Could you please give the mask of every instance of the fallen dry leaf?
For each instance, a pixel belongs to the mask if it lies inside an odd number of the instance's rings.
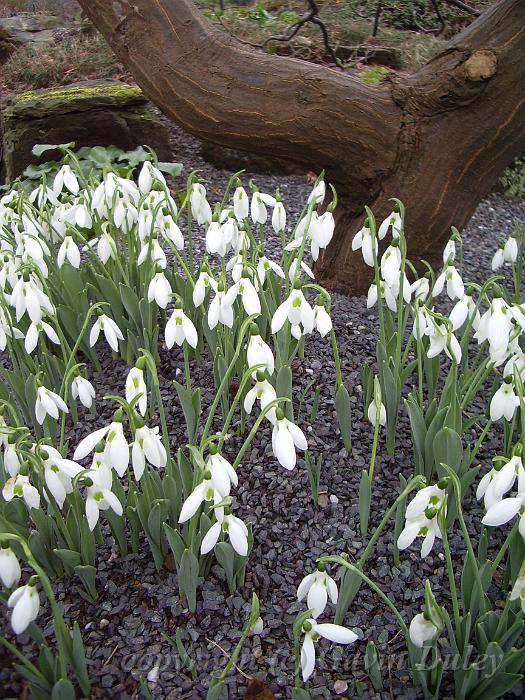
[[[275,700],[275,696],[267,685],[267,684],[263,682],[256,679],[252,679],[249,684],[245,693],[244,700]]]

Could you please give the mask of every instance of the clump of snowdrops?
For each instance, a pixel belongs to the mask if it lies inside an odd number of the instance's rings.
[[[271,426],[274,459],[286,470],[296,469],[298,453],[304,456],[315,497],[321,461],[314,463],[308,452],[307,430],[296,421],[292,397],[291,361],[307,352],[309,334],[318,333],[332,345],[335,369],[335,410],[343,443],[350,450],[350,401],[342,376],[327,292],[316,284],[311,265],[333,237],[336,194],[319,177],[297,221],[290,223],[279,192],[265,193],[233,176],[220,202],[211,202],[196,172],[190,175],[183,190],[170,189],[153,153],[137,173],[108,164],[101,170],[86,171],[71,148],[63,145],[64,161],[56,173],[32,190],[16,185],[0,201],[1,243],[0,348],[8,353],[10,365],[2,369],[2,496],[0,516],[2,570],[15,633],[28,629],[37,643],[42,636],[35,623],[40,606],[38,586],[42,585],[53,609],[58,654],[52,675],[45,677],[46,659],[25,668],[33,688],[47,692],[75,675],[80,689],[87,692],[79,630],[68,631],[55,604],[49,580],[65,574],[75,576],[85,597],[96,600],[96,547],[110,532],[120,553],[137,552],[144,537],[159,569],[171,553],[176,565],[179,589],[190,611],[195,611],[199,583],[215,561],[223,568],[230,592],[241,586],[254,535],[234,509],[239,466],[263,421]],[[442,649],[451,649],[461,661],[454,672],[456,697],[497,697],[521,678],[525,652],[514,647],[523,630],[520,602],[525,598],[522,513],[525,504],[522,452],[525,357],[520,343],[525,324],[522,290],[523,234],[518,230],[495,254],[493,268],[507,265],[513,271],[511,288],[496,274],[482,285],[462,281],[462,243],[456,231],[445,251],[443,271],[419,276],[407,257],[403,206],[398,201],[378,229],[371,210],[353,244],[374,271],[367,306],[378,306],[379,330],[376,367],[362,370],[365,411],[374,429],[370,466],[361,476],[360,507],[362,535],[368,533],[376,457],[383,428],[388,452],[393,454],[399,410],[408,410],[414,447],[414,476],[401,482],[399,492],[356,563],[344,556],[325,556],[299,586],[298,597],[307,607],[294,624],[295,698],[309,697],[305,685],[315,670],[315,648],[321,638],[349,646],[358,636],[341,624],[362,582],[371,587],[397,619],[407,642],[414,678],[427,697],[439,697],[443,672]],[[423,558],[443,543],[451,603],[437,601],[427,581],[422,612],[409,622],[364,570],[365,563],[391,519],[395,521],[394,562],[421,537]],[[172,353],[181,348],[180,382],[175,381],[173,399],[182,409],[186,426],[186,443],[174,446],[167,426],[171,408],[161,393],[157,371],[161,341]],[[101,397],[91,379],[102,347],[125,360],[130,368],[120,394]],[[486,511],[477,545],[471,540],[462,511],[463,497],[476,480]],[[103,402],[111,402],[114,414],[75,444],[68,444],[68,429]],[[494,423],[504,423],[502,451],[489,470],[475,459]],[[191,372],[206,355],[213,359],[214,399],[205,407]],[[210,686],[210,697],[218,697],[247,633],[261,627],[258,599],[253,600],[251,618],[230,661]],[[467,551],[460,581],[456,577],[447,535],[458,523]],[[229,431],[236,430],[243,443],[234,458],[226,454]],[[518,516],[504,543],[491,533]],[[511,589],[503,609],[496,606],[496,586]],[[378,668],[378,652],[371,640],[367,647],[368,664]],[[20,561],[26,562],[35,573],[23,586]],[[268,249],[268,234],[281,241],[278,255]],[[445,290],[454,307],[434,308]],[[379,241],[389,242],[380,256]]]
[[[39,610],[38,573],[24,586],[19,562],[29,550],[46,576],[75,575],[82,596],[96,600],[96,549],[109,529],[120,554],[139,551],[141,536],[146,538],[158,569],[171,554],[175,561],[179,588],[190,610],[195,611],[198,585],[215,561],[223,568],[230,592],[241,586],[253,538],[251,528],[234,512],[239,465],[263,421],[271,426],[273,455],[283,469],[292,470],[309,445],[304,431],[293,418],[291,362],[304,354],[308,334],[320,334],[333,349],[336,374],[334,393],[344,439],[349,447],[350,409],[348,392],[343,383],[327,292],[316,284],[310,264],[333,237],[335,198],[320,177],[297,220],[291,226],[280,193],[262,193],[251,181],[245,187],[237,175],[232,177],[221,201],[209,204],[205,187],[192,172],[182,192],[169,186],[154,154],[136,172],[111,165],[89,171],[67,144],[62,165],[49,180],[47,168],[34,190],[19,182],[1,199],[0,348],[10,360],[1,370],[0,405],[2,460],[0,530],[24,543],[2,551],[8,571],[2,581],[11,594],[12,628],[18,634],[33,624]],[[174,445],[168,430],[168,414],[173,408],[161,394],[157,369],[161,341],[170,352],[181,348],[181,382],[175,381],[173,399],[183,410],[187,441]],[[131,367],[119,395],[100,396],[91,369],[100,370],[99,350],[122,357]],[[201,388],[195,385],[191,372],[205,357],[212,358],[215,393],[211,406],[201,406]],[[113,405],[113,416],[90,431],[81,419],[87,410],[94,414],[104,401]],[[243,440],[234,459],[225,457],[225,444],[233,428]],[[282,243],[278,255],[267,252],[268,231]],[[68,430],[78,423],[82,437],[75,445],[68,440]],[[197,253],[194,233],[205,237],[205,251]],[[66,681],[64,661],[60,680]]]

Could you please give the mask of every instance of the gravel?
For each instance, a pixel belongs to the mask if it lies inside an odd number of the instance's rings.
[[[293,363],[294,392],[297,398],[312,377],[322,396],[315,424],[309,425],[308,417],[313,401],[313,391],[304,399],[299,424],[307,430],[311,456],[324,455],[320,484],[320,508],[314,510],[304,460],[289,474],[272,457],[270,428],[261,429],[239,470],[239,488],[235,490],[235,512],[254,528],[254,545],[248,562],[244,589],[230,596],[220,567],[214,563],[199,591],[196,613],[189,613],[179,595],[176,574],[166,568],[157,573],[146,542],[139,553],[120,558],[112,549],[109,539],[98,550],[98,601],[93,604],[79,597],[75,582],[67,577],[55,582],[55,590],[68,622],[78,621],[83,634],[93,686],[92,698],[131,698],[140,696],[139,679],[148,677],[154,698],[175,700],[204,698],[212,671],[222,669],[247,620],[252,591],[260,597],[264,631],[248,639],[228,683],[231,698],[243,698],[248,681],[244,674],[266,681],[277,698],[291,698],[293,666],[291,632],[294,619],[304,607],[296,601],[295,588],[320,555],[348,553],[351,559],[358,556],[366,543],[360,535],[358,497],[360,472],[368,467],[371,448],[371,428],[362,411],[360,373],[364,362],[374,365],[377,330],[376,312],[367,310],[364,299],[333,295],[333,317],[340,348],[343,376],[351,397],[353,418],[351,454],[345,450],[337,430],[333,402],[334,373],[329,342],[315,335],[308,339],[304,360]],[[369,589],[362,587],[345,620],[363,639],[347,648],[319,642],[317,668],[310,682],[311,696],[320,698],[355,697],[357,681],[361,681],[365,697],[377,697],[367,679],[363,657],[367,640],[374,639],[384,663],[385,690],[397,698],[419,697],[410,680],[403,640],[392,615]],[[384,533],[367,565],[367,572],[402,610],[407,621],[422,608],[425,578],[430,577],[437,600],[445,598],[447,586],[443,555],[439,545],[425,561],[420,561],[415,547],[402,554],[399,568],[392,563],[392,531]],[[490,197],[480,204],[464,235],[466,277],[480,280],[489,274],[491,257],[499,241],[510,234],[515,219],[525,223],[525,201]],[[399,474],[412,475],[412,452],[408,419],[401,411],[395,457],[388,457],[381,437],[376,465],[371,515],[371,530],[377,525],[399,485]],[[186,174],[197,167],[206,183],[210,202],[220,198],[231,173],[213,168],[200,159],[198,141],[173,127],[174,158],[184,163]],[[184,422],[171,383],[183,365],[182,353],[162,351],[159,372],[174,447],[185,443]],[[261,190],[272,192],[279,186],[291,221],[297,216],[310,189],[306,176],[252,175]],[[123,392],[127,367],[101,354],[103,372],[92,376],[98,395]],[[2,650],[0,678],[4,697],[22,697],[23,686]],[[99,416],[92,422],[81,421],[70,431],[71,445],[111,416],[112,406],[99,401]],[[196,662],[195,674],[182,667],[176,652],[163,635],[173,635],[180,627],[187,652]],[[211,403],[210,362],[205,362],[194,369],[195,384],[204,387],[203,405]],[[501,448],[501,432],[495,429],[479,453],[483,465]],[[464,504],[469,528],[475,533],[481,511],[470,496]],[[462,538],[451,533],[450,539],[459,571],[463,554]],[[229,453],[235,454],[240,442],[234,437],[227,444]],[[334,609],[328,606],[322,621],[329,621]],[[27,651],[27,638],[18,638]]]

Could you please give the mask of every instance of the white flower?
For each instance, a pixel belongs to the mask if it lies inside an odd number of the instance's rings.
[[[325,197],[326,190],[326,186],[324,180],[319,180],[314,187],[309,195],[307,200],[307,204],[313,203],[316,205],[322,203]]]
[[[29,583],[18,588],[12,593],[7,602],[8,607],[13,609],[11,620],[11,625],[15,634],[20,634],[25,631],[29,624],[35,620],[38,614],[40,605],[40,601],[35,579],[31,579]]]
[[[64,186],[73,194],[77,194],[80,188],[76,176],[69,165],[65,164],[60,168],[55,177],[53,183],[53,194],[56,196],[62,192]]]
[[[107,233],[103,233],[98,240],[97,245],[97,254],[103,264],[106,264],[109,258],[116,259],[117,255],[117,251],[115,243],[112,237]]]
[[[129,372],[126,379],[125,388],[125,394],[126,400],[130,405],[136,397],[140,397],[134,405],[142,416],[145,415],[147,408],[147,388],[142,368],[135,366]]]
[[[462,327],[467,318],[473,319],[472,326],[476,331],[479,326],[480,320],[480,315],[472,296],[468,291],[455,305],[451,312],[449,317],[454,331]]]
[[[511,421],[519,404],[519,398],[516,396],[512,382],[512,378],[508,375],[493,396],[490,403],[490,416],[492,421],[495,422],[503,417],[508,421]]]
[[[207,229],[205,240],[206,251],[210,254],[219,254],[222,258],[226,255],[228,247],[226,238],[223,234],[223,227],[218,220],[212,220]]]
[[[104,457],[108,466],[115,470],[120,477],[123,476],[129,463],[129,446],[123,432],[123,426],[121,420],[121,412],[117,411],[114,416],[113,421],[107,426],[94,431],[84,438],[79,444],[75,450],[73,457],[75,461],[81,460],[96,448],[99,442],[105,438],[106,442],[104,452]]]
[[[136,428],[134,439],[132,446],[132,462],[135,478],[138,482],[143,474],[145,467],[146,461],[157,468],[165,467],[167,462],[167,454],[161,439],[158,433],[160,429],[157,427],[152,429],[144,425]]]
[[[422,277],[417,280],[410,285],[410,289],[416,301],[425,301],[428,297],[430,290],[430,283],[428,277]]]
[[[90,332],[89,342],[91,347],[93,347],[97,341],[101,330],[103,331],[106,340],[112,349],[116,352],[118,352],[118,341],[125,339],[121,331],[115,322],[105,314],[99,315]]]
[[[366,224],[354,235],[352,242],[352,250],[355,251],[361,249],[362,251],[363,258],[366,264],[373,268],[374,264],[374,250],[377,257],[378,247],[377,239],[373,238],[370,229]]]
[[[10,547],[4,542],[0,548],[0,579],[5,588],[10,588],[20,580],[21,574],[20,565],[16,556]]]
[[[106,510],[110,509],[120,516],[123,514],[123,507],[116,495],[111,491],[112,479],[112,471],[103,464],[98,470],[90,470],[87,475],[87,479],[89,479],[92,484],[87,486],[86,495],[86,505],[85,510],[89,528],[92,532],[98,521],[101,510]]]
[[[503,465],[499,459],[495,461],[495,465],[480,481],[476,491],[476,495],[477,501],[484,497],[484,505],[487,510],[502,499],[504,495],[512,488],[518,477],[518,491],[521,492],[525,491],[525,472],[520,455],[515,455]]]
[[[202,269],[193,289],[193,302],[196,307],[200,306],[203,302],[207,292],[210,288],[217,292],[217,284],[208,272]]]
[[[429,337],[430,341],[430,345],[427,354],[427,358],[434,358],[444,350],[448,357],[458,364],[461,362],[462,352],[459,342],[453,333],[448,330],[445,324],[440,324],[431,319],[431,324],[427,326],[426,333]]]
[[[285,278],[284,272],[278,264],[264,256],[260,256],[257,266],[257,273],[261,286],[264,284],[267,274],[270,270],[283,279]]]
[[[271,324],[271,332],[275,335],[282,327],[288,318],[291,325],[295,325],[302,324],[305,332],[309,333],[313,330],[314,324],[314,314],[312,309],[306,300],[301,289],[294,288],[290,293],[289,297],[278,307],[273,316]]]
[[[253,283],[249,277],[244,274],[239,280],[238,289],[238,293],[241,297],[241,298],[245,312],[249,315],[258,315],[261,311],[261,305],[259,297]]]
[[[492,259],[491,266],[492,271],[496,271],[503,266],[505,261],[504,256],[503,247],[500,246],[496,251]]]
[[[71,460],[63,458],[59,451],[48,445],[42,445],[38,450],[34,450],[40,458],[44,467],[44,475],[47,487],[56,501],[59,508],[63,507],[66,495],[72,493],[73,489],[72,484],[72,479],[83,471],[82,467],[75,462]]]
[[[158,271],[153,277],[149,284],[147,297],[150,304],[154,299],[160,308],[165,309],[170,301],[172,290],[169,282],[162,271]]]
[[[329,597],[332,603],[336,606],[338,599],[338,591],[336,583],[326,572],[324,564],[319,564],[316,571],[304,577],[301,582],[297,590],[297,597],[299,601],[303,600],[307,595],[307,607],[312,610],[313,618],[317,619],[324,611]]]
[[[295,448],[302,450],[308,449],[308,444],[305,436],[302,430],[296,425],[285,417],[282,409],[277,409],[275,413],[275,423],[272,432],[272,449],[275,457],[284,468],[288,470],[294,470],[296,463],[296,453]]]
[[[424,538],[421,549],[421,557],[425,558],[430,552],[434,544],[436,537],[443,538],[438,521],[438,513],[442,506],[445,496],[445,492],[438,484],[426,487],[420,490],[408,505],[405,514],[405,526],[398,539],[397,544],[400,551],[409,547],[418,535]]]
[[[250,631],[251,636],[252,635],[260,635],[262,632],[264,628],[264,623],[261,617],[259,617],[255,622],[252,627]]]
[[[247,348],[247,359],[248,367],[253,367],[257,365],[264,365],[258,370],[265,369],[270,376],[274,373],[275,365],[274,357],[271,349],[267,343],[261,337],[257,326],[253,323],[250,338]],[[257,370],[252,373],[252,377],[256,376]]]
[[[284,231],[286,227],[286,212],[284,206],[280,200],[275,203],[275,205],[272,216],[272,226],[275,232],[278,233]]]
[[[251,218],[254,224],[265,224],[267,219],[267,210],[265,204],[273,207],[277,204],[275,198],[267,194],[256,191],[252,194],[250,209]]]
[[[489,508],[482,520],[483,524],[489,526],[500,526],[508,522],[517,515],[519,515],[519,532],[525,540],[525,491],[514,497],[507,498],[499,501]]]
[[[446,281],[447,290],[447,294],[451,300],[463,298],[464,292],[464,285],[461,277],[454,265],[450,264],[443,270],[436,280],[434,287],[432,291],[432,296],[436,297],[442,292]]]
[[[510,236],[505,243],[503,250],[503,254],[505,262],[510,263],[516,263],[518,256],[518,244],[515,236]]]
[[[346,628],[338,625],[327,623],[321,624],[317,623],[315,619],[309,618],[303,625],[304,638],[301,650],[301,664],[302,676],[304,683],[308,680],[312,674],[315,668],[315,648],[314,641],[316,641],[321,637],[325,638],[337,644],[350,644],[355,642],[358,638],[357,634]]]
[[[39,334],[43,331],[49,340],[55,344],[60,345],[60,340],[56,332],[52,326],[45,321],[41,320],[36,322],[31,323],[27,331],[24,344],[27,353],[30,354],[36,347],[38,343]]]
[[[523,576],[518,577],[515,582],[509,597],[511,601],[519,598],[521,607],[523,612],[525,612],[525,575],[521,575]]]
[[[323,300],[319,298],[314,308],[314,326],[321,336],[324,337],[331,332],[332,328],[332,321],[329,315],[324,306]]]
[[[507,305],[502,297],[496,296],[493,299],[488,310],[482,316],[477,330],[474,336],[479,343],[488,340],[492,354],[496,355],[505,353],[508,347],[512,328],[511,314]]]
[[[91,408],[93,401],[97,395],[92,384],[85,378],[81,376],[78,376],[73,379],[71,386],[72,395],[74,399],[79,398],[81,403],[87,408]]]
[[[206,198],[206,190],[203,185],[199,183],[194,183],[192,189],[190,196],[190,202],[192,215],[196,220],[199,225],[211,222],[212,218],[212,213],[211,208]]]
[[[176,342],[179,347],[186,341],[191,347],[196,348],[198,341],[198,333],[193,323],[179,306],[176,307],[166,325],[165,334],[165,340],[167,348],[171,349]]]
[[[207,532],[202,541],[200,551],[202,555],[209,553],[216,545],[220,536],[221,531],[228,535],[231,544],[233,548],[240,556],[245,557],[248,553],[248,530],[244,522],[239,518],[233,515],[222,508],[216,508],[215,513],[217,520],[210,528]]]
[[[447,243],[443,251],[443,264],[446,265],[451,261],[455,261],[456,251],[455,241],[452,237]]]
[[[237,221],[241,222],[248,217],[249,211],[249,199],[247,194],[244,188],[239,186],[236,189],[233,196],[233,201],[234,213]]]
[[[433,641],[440,631],[435,624],[430,620],[426,618],[425,613],[419,613],[411,621],[409,628],[409,633],[410,639],[415,646],[422,648],[427,641]]]
[[[37,396],[35,404],[35,415],[38,423],[42,425],[47,414],[56,420],[59,418],[59,410],[65,413],[69,412],[67,406],[61,397],[56,393],[49,390],[42,386],[37,389]]]
[[[165,186],[166,182],[163,173],[159,170],[149,161],[145,161],[139,174],[138,181],[139,190],[144,194],[148,194],[150,191],[155,180]]]
[[[80,252],[78,247],[74,240],[71,236],[66,236],[63,241],[58,251],[57,258],[57,264],[60,269],[62,267],[66,259],[74,268],[78,269],[80,266]]]
[[[391,311],[396,312],[397,310],[397,302],[392,290],[384,281],[380,281],[380,287],[381,297],[386,302],[387,306]],[[378,295],[377,285],[373,283],[368,290],[367,299],[367,308],[372,308],[377,303]]]
[[[159,244],[157,237],[153,237],[145,242],[138,256],[137,261],[138,266],[142,265],[147,259],[153,262],[159,271],[167,268],[167,260],[165,252]]]
[[[256,399],[259,401],[261,406],[261,411],[263,411],[267,405],[276,399],[276,392],[274,388],[265,377],[264,372],[258,371],[256,374],[257,380],[255,386],[247,392],[244,401],[244,409],[249,415],[251,412]],[[275,423],[275,408],[270,410],[266,415],[271,422]]]
[[[230,492],[230,485],[224,490],[225,482],[221,479],[219,483],[213,478],[211,472],[208,470],[204,472],[204,480],[194,488],[192,492],[183,503],[179,517],[179,523],[182,524],[191,518],[197,511],[204,501],[213,502],[216,504],[222,501]]]
[[[390,227],[392,231],[393,238],[398,238],[402,230],[402,221],[399,212],[393,211],[389,216],[385,218],[379,227],[378,232],[378,236],[379,240],[383,240],[387,234]]]
[[[289,268],[289,279],[292,284],[297,280],[299,280],[302,272],[305,272],[308,277],[315,279],[314,273],[311,269],[305,262],[301,260],[299,267],[299,259],[294,258]]]
[[[179,227],[171,216],[164,216],[157,221],[158,228],[165,239],[173,244],[177,250],[182,250],[184,247],[184,240],[183,235]]]
[[[373,399],[369,405],[367,413],[368,419],[371,424],[375,426],[377,418],[377,407],[376,403]],[[386,425],[386,408],[382,402],[379,407],[379,425],[384,426]]]
[[[381,258],[381,265],[380,263],[381,274],[387,285],[391,287],[399,280],[402,258],[400,248],[396,245],[391,245],[386,249]]]
[[[332,212],[326,211],[319,217],[317,212],[313,212],[309,232],[311,239],[311,253],[314,263],[318,258],[320,249],[326,248],[332,239],[335,228],[335,221]]]
[[[42,320],[43,311],[48,314],[53,316],[55,311],[47,296],[38,285],[37,281],[30,277],[29,278],[24,274],[18,281],[13,289],[11,296],[11,305],[16,309],[16,320],[19,321],[26,312],[32,322],[38,322]]]
[[[232,306],[236,298],[238,291],[238,286],[236,282],[226,293],[223,282],[217,286],[216,294],[209,307],[208,312],[208,324],[210,329],[215,328],[219,322],[231,329],[233,326],[234,316]]]
[[[33,485],[29,483],[29,476],[20,473],[7,480],[2,490],[2,494],[7,503],[16,497],[21,497],[29,508],[39,509],[40,503],[40,495],[38,491]]]

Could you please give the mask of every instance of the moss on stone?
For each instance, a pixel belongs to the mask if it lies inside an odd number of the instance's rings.
[[[139,87],[122,84],[118,85],[109,85],[87,86],[83,87],[77,86],[67,87],[43,91],[27,91],[14,96],[15,103],[27,102],[35,100],[52,100],[56,99],[63,100],[87,99],[96,97],[135,98],[139,98],[143,97],[143,93]]]
[[[379,66],[375,66],[356,73],[357,77],[367,84],[372,85],[377,84],[383,81],[389,73],[389,69]]]

